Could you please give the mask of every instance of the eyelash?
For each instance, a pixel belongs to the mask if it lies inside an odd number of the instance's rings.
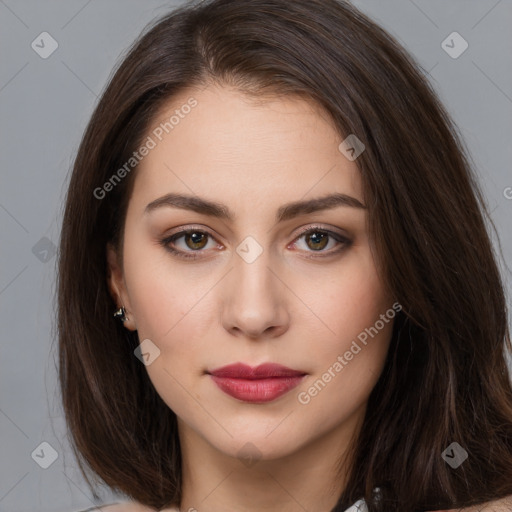
[[[320,233],[328,236],[338,242],[342,246],[334,250],[331,250],[326,253],[319,251],[320,254],[313,256],[307,256],[307,258],[314,259],[332,256],[340,253],[349,247],[353,243],[349,239],[337,233],[320,227],[313,226],[301,230],[292,243],[294,244],[300,239],[311,233]],[[170,236],[160,240],[159,243],[169,252],[174,256],[184,259],[193,260],[200,258],[199,253],[204,251],[200,249],[193,251],[182,251],[174,248],[170,245],[180,238],[187,234],[196,233],[204,234],[214,239],[212,234],[201,229],[188,228],[190,229],[184,229]],[[313,253],[318,251],[307,251]]]

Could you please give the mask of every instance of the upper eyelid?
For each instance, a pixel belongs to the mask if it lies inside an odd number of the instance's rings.
[[[295,236],[295,238],[304,234],[311,230],[315,230],[329,232],[346,238],[350,235],[337,232],[336,230],[341,228],[333,228],[325,226],[318,224],[313,224],[311,225],[307,225],[300,227],[298,232]],[[173,232],[164,238],[169,238],[176,235],[185,234],[191,232],[202,232],[216,238],[212,231],[205,227],[199,225],[197,226],[191,225],[190,227],[178,228],[178,230]]]

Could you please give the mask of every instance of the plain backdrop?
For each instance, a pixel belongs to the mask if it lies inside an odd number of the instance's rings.
[[[108,77],[121,56],[147,23],[182,2],[120,0],[0,0],[0,177],[0,310],[1,332],[0,382],[0,512],[70,512],[117,500],[106,487],[102,492],[102,501],[95,502],[80,475],[67,440],[56,376],[56,343],[53,335],[56,249],[59,238],[62,207],[69,171],[84,129]],[[414,56],[458,125],[473,158],[502,244],[504,277],[510,298],[510,275],[505,269],[512,261],[512,234],[510,223],[512,208],[512,82],[511,49],[512,4],[511,0],[357,0],[352,2],[393,34]],[[40,56],[57,45],[56,50],[46,58]],[[454,59],[467,43],[467,49]]]

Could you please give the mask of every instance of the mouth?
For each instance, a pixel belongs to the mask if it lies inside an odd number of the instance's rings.
[[[267,363],[254,367],[241,363],[230,364],[208,372],[214,383],[225,393],[241,401],[253,403],[263,403],[272,401],[285,394],[298,385],[307,374],[302,371],[294,370],[275,363]]]

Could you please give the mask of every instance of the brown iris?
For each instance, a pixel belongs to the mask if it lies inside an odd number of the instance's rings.
[[[314,232],[306,235],[306,240],[308,241],[312,241],[314,245],[309,247],[316,250],[320,250],[324,248],[327,244],[329,236],[328,234],[317,231]]]
[[[184,236],[187,246],[191,249],[202,249],[206,245],[208,237],[207,233],[195,232],[191,232],[189,233],[185,233]],[[188,242],[191,241],[191,243]]]

